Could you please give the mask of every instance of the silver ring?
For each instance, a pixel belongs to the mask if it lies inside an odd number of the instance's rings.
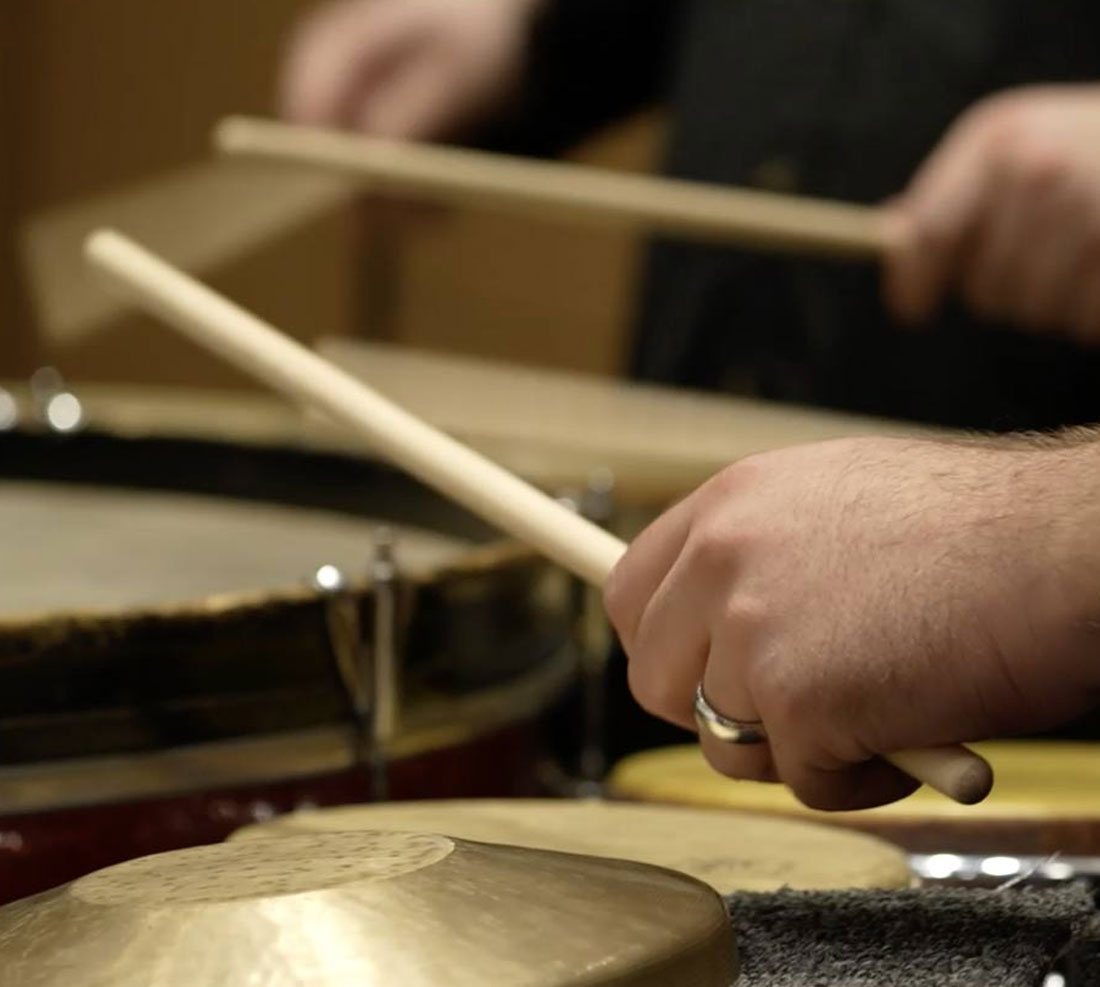
[[[723,742],[738,745],[751,745],[767,743],[768,739],[762,721],[740,721],[728,718],[717,712],[709,703],[704,695],[702,683],[697,686],[694,703],[694,714],[696,723],[700,730]]]

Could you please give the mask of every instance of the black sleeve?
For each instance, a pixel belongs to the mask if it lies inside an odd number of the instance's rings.
[[[532,31],[524,90],[517,110],[481,143],[515,153],[546,155],[558,153],[601,126],[642,107],[659,102],[665,97],[683,0],[548,0]]]

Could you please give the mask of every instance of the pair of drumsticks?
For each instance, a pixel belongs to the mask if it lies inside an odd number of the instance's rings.
[[[315,407],[365,439],[372,450],[592,584],[601,586],[627,547],[624,543],[488,459],[420,420],[327,361],[116,232],[100,231],[87,241],[87,259],[132,300],[228,362],[297,401]],[[879,254],[886,244],[881,220],[873,209],[638,176],[620,178],[591,168],[496,157],[468,151],[407,145],[354,136],[311,131],[260,121],[231,120],[217,130],[221,149],[359,172],[384,186],[425,193],[446,200],[481,200],[619,220],[667,231],[728,239],[781,249],[808,249],[852,255]],[[961,803],[983,799],[993,783],[989,764],[963,746],[948,746],[888,754],[894,766]]]

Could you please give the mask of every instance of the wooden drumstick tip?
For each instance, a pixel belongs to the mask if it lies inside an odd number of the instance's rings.
[[[972,805],[983,801],[991,792],[994,782],[993,769],[984,758],[968,748],[960,745],[899,752],[889,755],[887,759],[896,767],[944,795],[963,805]]]

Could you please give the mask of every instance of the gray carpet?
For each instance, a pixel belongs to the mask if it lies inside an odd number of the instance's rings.
[[[945,888],[882,892],[818,892],[738,893],[726,899],[738,934],[742,965],[741,987],[1038,987],[1058,959],[1073,951],[1079,965],[1095,962],[1096,952],[1087,941],[1087,928],[1094,917],[1093,901],[1084,886],[1068,885],[1049,889],[962,890]]]

